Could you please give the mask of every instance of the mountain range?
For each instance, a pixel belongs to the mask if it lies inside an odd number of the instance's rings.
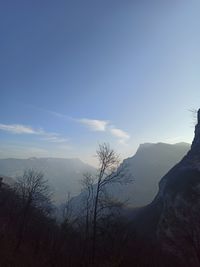
[[[45,177],[48,181],[51,189],[53,193],[54,199],[56,203],[61,203],[65,201],[68,194],[70,192],[72,196],[80,192],[80,181],[82,177],[83,173],[88,172],[94,173],[95,169],[91,166],[82,162],[81,160],[77,159],[50,158],[37,158],[21,159],[9,158],[7,159],[0,159],[0,176],[4,176],[4,182],[8,181],[8,177],[15,179],[23,174],[24,170],[30,169],[31,168],[35,169],[44,173]]]
[[[122,201],[127,201],[128,204],[132,206],[141,206],[146,205],[152,201],[156,194],[158,190],[158,185],[160,178],[168,172],[175,164],[179,162],[182,158],[190,149],[190,145],[186,143],[169,144],[163,143],[158,143],[154,144],[150,143],[146,143],[140,145],[135,155],[134,156],[124,160],[121,167],[125,169],[125,175],[131,175],[133,182],[129,184],[125,185],[113,184],[107,187],[107,191],[114,197]]]
[[[153,144],[151,143],[146,143],[139,146],[138,150],[134,156],[124,160],[122,164],[125,168],[127,175],[131,175],[133,178],[133,183],[123,186],[116,184],[108,186],[107,189],[114,197],[127,202],[132,206],[142,206],[148,204],[153,199],[157,192],[159,179],[185,155],[191,146],[186,143],[179,143],[174,145],[162,143]],[[46,178],[48,180],[54,194],[54,200],[58,203],[65,202],[68,192],[70,192],[72,196],[79,195],[81,188],[80,181],[83,174],[87,172],[94,174],[96,170],[94,167],[84,163],[78,159],[46,158],[38,158],[20,159],[10,158],[8,159],[0,159],[0,176],[4,176],[4,181],[10,184],[11,178],[15,179],[17,176],[21,176],[26,169],[33,168],[44,173]]]

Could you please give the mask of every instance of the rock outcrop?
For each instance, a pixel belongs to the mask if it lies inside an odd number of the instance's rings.
[[[195,136],[190,150],[182,160],[177,164],[160,180],[158,193],[152,203],[143,208],[133,212],[132,220],[139,239],[149,248],[154,244],[158,252],[157,256],[163,258],[159,255],[164,255],[168,259],[173,259],[175,263],[169,266],[194,267],[200,266],[200,109],[197,114],[198,120],[195,129]]]
[[[195,136],[190,150],[186,156],[161,179],[159,186],[159,190],[158,194],[154,200],[149,206],[152,213],[156,215],[156,219],[154,222],[154,233],[158,242],[164,250],[171,254],[176,255],[181,263],[181,266],[188,266],[193,267],[200,266],[200,109],[198,112],[198,122],[195,129]]]

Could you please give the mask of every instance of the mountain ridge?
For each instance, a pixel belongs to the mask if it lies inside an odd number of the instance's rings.
[[[200,244],[196,241],[200,239],[200,229],[199,224],[200,220],[199,216],[200,202],[200,108],[197,114],[198,122],[195,128],[195,133],[191,148],[179,163],[178,163],[163,176],[159,183],[159,190],[153,201],[148,205],[138,211],[136,215],[132,213],[133,223],[138,235],[145,240],[149,240],[156,241],[161,250],[178,259],[180,266],[188,266],[193,267],[200,266]]]
[[[118,184],[111,184],[106,186],[106,190],[109,195],[118,200],[126,203],[130,207],[137,207],[144,206],[148,204],[152,201],[156,194],[158,189],[158,183],[161,177],[166,173],[189,151],[190,145],[186,143],[175,145],[177,144],[155,143],[146,143],[142,145],[142,150],[140,145],[135,155],[126,159],[121,163],[121,167],[123,170],[123,176],[131,176],[133,180],[133,183],[124,185]],[[83,191],[79,196],[75,196],[76,202],[80,203],[81,201],[81,196],[83,196]]]
[[[94,172],[95,168],[85,163],[78,159],[70,159],[50,158],[44,157],[46,158],[39,158],[17,159],[13,158],[9,159],[0,159],[0,174],[4,176],[9,176],[7,177],[15,178],[22,175],[25,169],[33,168],[44,173],[45,177],[49,182],[51,188],[54,194],[54,199],[57,203],[65,201],[69,191],[73,195],[79,193],[80,189],[79,182],[84,172]]]
[[[179,161],[184,154],[189,150],[190,145],[186,143],[170,144],[160,142],[158,143],[144,143],[140,145],[137,151],[133,156],[123,160],[122,165],[125,166],[129,173],[133,174],[135,181],[132,185],[126,185],[122,186],[114,185],[108,187],[112,195],[117,199],[121,195],[121,200],[125,200],[129,199],[129,205],[142,206],[150,202],[156,193],[158,180],[175,164]],[[34,168],[45,173],[45,178],[49,180],[50,184],[55,191],[55,198],[56,202],[60,202],[65,201],[66,194],[70,191],[72,196],[79,195],[81,188],[80,181],[84,172],[95,172],[95,168],[77,158],[30,157],[26,159],[18,159],[14,158],[0,159],[0,174],[6,176],[14,178],[23,174],[24,169]],[[144,164],[148,172],[143,168]]]

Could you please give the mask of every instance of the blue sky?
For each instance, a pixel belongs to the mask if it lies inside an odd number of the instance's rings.
[[[192,116],[188,110],[199,108],[200,90],[200,2],[196,0],[175,0],[171,1],[147,0],[70,0],[33,0],[2,0],[0,11],[0,74],[0,157],[30,157],[34,156],[67,157],[79,157],[86,162],[93,163],[95,150],[99,142],[108,142],[124,157],[133,155],[140,143],[149,142],[191,142],[193,135],[193,121]]]

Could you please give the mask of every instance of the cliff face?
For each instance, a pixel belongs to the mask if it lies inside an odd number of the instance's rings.
[[[197,155],[200,159],[200,154],[199,156],[200,152],[200,108],[197,115],[197,124],[195,130],[195,135],[192,145],[191,149],[191,153],[196,154],[196,157]]]
[[[139,207],[144,206],[151,202],[154,198],[158,191],[158,185],[160,178],[168,172],[173,166],[179,162],[182,158],[190,149],[190,145],[186,143],[171,144],[159,143],[146,143],[140,145],[135,155],[134,156],[124,160],[122,164],[122,168],[124,168],[125,175],[129,175],[133,178],[133,182],[127,185],[113,184],[107,186],[107,190],[113,197],[122,201],[128,201],[129,206],[134,207]]]
[[[155,229],[156,236],[161,246],[164,250],[177,256],[182,263],[182,266],[200,266],[200,109],[198,112],[198,122],[195,129],[195,136],[192,144],[191,149],[185,157],[161,179],[159,186],[159,193],[150,205],[153,213],[157,208],[157,217]]]

